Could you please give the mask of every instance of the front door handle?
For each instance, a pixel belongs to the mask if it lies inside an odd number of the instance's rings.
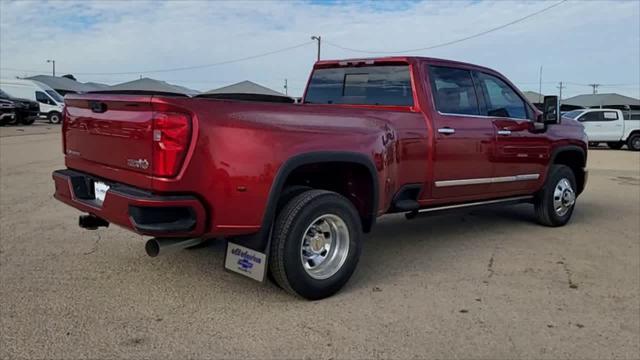
[[[498,135],[506,136],[511,135],[511,131],[510,130],[502,129],[497,131]]]
[[[443,127],[445,128],[440,128],[438,129],[438,133],[448,135],[454,134],[455,133],[455,129],[448,127]]]

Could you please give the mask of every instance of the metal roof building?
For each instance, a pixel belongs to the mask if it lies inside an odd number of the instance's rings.
[[[136,80],[114,85],[107,88],[99,89],[93,91],[106,92],[141,92],[158,93],[177,94],[191,96],[199,95],[199,92],[195,90],[161,81],[149,78],[142,78]]]
[[[631,109],[640,110],[640,100],[630,97],[614,93],[606,93],[602,94],[589,94],[579,95],[562,100],[562,103],[570,105],[579,106],[586,108],[594,107]]]
[[[89,85],[79,82],[63,77],[56,77],[48,75],[36,75],[25,79],[34,80],[45,84],[52,88],[62,95],[69,93],[77,93],[88,92],[96,89]]]
[[[212,98],[249,100],[282,102],[289,103],[294,103],[294,99],[284,94],[253,82],[245,80],[234,84],[211,90],[210,90],[200,95]]]

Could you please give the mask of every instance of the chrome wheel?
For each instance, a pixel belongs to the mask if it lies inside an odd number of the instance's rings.
[[[576,196],[574,191],[569,180],[563,177],[557,184],[554,190],[554,195],[553,202],[555,211],[557,215],[562,216],[566,215],[575,203]]]
[[[320,280],[329,278],[338,272],[345,262],[349,251],[350,241],[350,237],[348,228],[345,222],[339,216],[331,214],[326,214],[317,218],[309,225],[304,234],[301,245],[301,259],[303,267],[308,275],[313,278]]]

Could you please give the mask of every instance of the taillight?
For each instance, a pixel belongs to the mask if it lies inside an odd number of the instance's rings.
[[[153,150],[152,175],[163,177],[171,177],[177,175],[186,155],[190,139],[191,127],[191,122],[189,116],[181,113],[167,112],[155,112],[153,118]]]

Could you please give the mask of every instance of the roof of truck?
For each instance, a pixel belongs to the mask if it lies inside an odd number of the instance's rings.
[[[314,67],[322,67],[340,65],[345,65],[348,63],[399,63],[409,63],[424,62],[444,64],[467,66],[486,70],[495,71],[489,68],[482,66],[470,63],[446,59],[415,56],[391,56],[387,57],[354,58],[346,59],[320,60],[315,63]]]

